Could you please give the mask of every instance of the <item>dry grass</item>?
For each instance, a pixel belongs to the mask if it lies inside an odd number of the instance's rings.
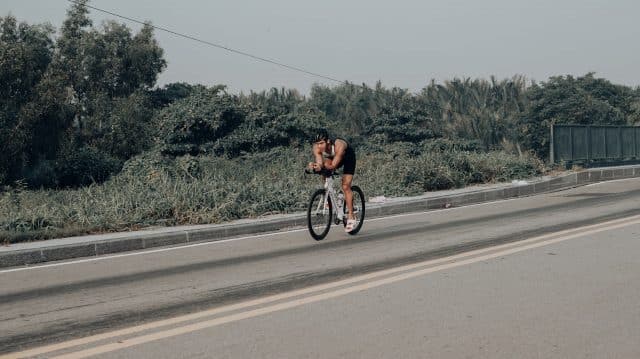
[[[213,157],[184,157],[173,160],[164,159],[157,154],[149,153],[129,161],[121,173],[103,184],[68,190],[24,190],[19,187],[0,193],[0,238],[7,242],[14,242],[93,233],[134,230],[154,226],[215,223],[276,213],[289,213],[304,210],[309,193],[321,184],[318,177],[304,175],[302,170],[311,157],[308,153],[289,149],[276,149],[268,153],[256,154],[232,160]],[[532,157],[519,158],[502,152],[488,153],[459,152],[451,153],[438,152],[411,156],[401,151],[390,151],[382,153],[359,154],[355,182],[363,188],[367,196],[392,196],[415,195],[426,191],[459,187],[469,184],[510,180],[516,178],[525,178],[540,173],[541,165]]]

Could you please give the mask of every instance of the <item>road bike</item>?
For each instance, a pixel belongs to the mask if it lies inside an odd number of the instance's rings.
[[[309,231],[312,237],[318,241],[324,239],[329,231],[332,221],[337,225],[341,223],[346,227],[348,212],[342,190],[335,190],[334,179],[341,175],[334,171],[323,170],[318,172],[311,171],[307,169],[304,173],[311,174],[317,174],[325,176],[324,188],[317,189],[312,195],[310,199],[307,211],[307,222]],[[357,234],[362,227],[365,216],[365,199],[363,191],[357,186],[352,186],[353,200],[353,211],[356,221],[355,227],[348,234],[353,235]]]

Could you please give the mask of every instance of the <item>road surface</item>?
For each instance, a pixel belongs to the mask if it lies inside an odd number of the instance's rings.
[[[193,245],[63,262],[0,271],[0,352],[10,357],[46,357],[157,358],[318,357],[559,358],[576,357],[640,358],[640,229],[640,178],[601,183],[537,196],[457,208],[368,220],[359,236],[348,236],[336,225],[324,241],[314,242],[304,229]]]

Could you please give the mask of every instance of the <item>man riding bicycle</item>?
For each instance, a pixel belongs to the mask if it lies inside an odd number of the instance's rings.
[[[313,145],[313,154],[315,158],[315,162],[310,162],[308,168],[316,172],[320,171],[323,169],[332,171],[344,166],[342,178],[342,190],[345,197],[346,207],[348,211],[347,220],[345,228],[345,232],[351,232],[356,225],[356,221],[353,211],[353,194],[351,188],[356,165],[356,155],[354,149],[346,140],[339,138],[330,138],[326,129],[320,129],[314,138]]]

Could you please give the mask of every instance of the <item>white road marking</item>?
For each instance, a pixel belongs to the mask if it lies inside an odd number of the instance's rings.
[[[8,269],[6,270],[0,270],[0,274],[10,273],[24,271],[45,269],[48,268],[92,262],[134,256],[144,255],[163,252],[187,249],[195,247],[222,244],[236,241],[257,239],[263,237],[268,237],[298,232],[307,231],[307,228],[259,234],[249,236],[189,244],[166,248],[147,250],[142,250],[131,253],[101,256],[48,264],[38,265]],[[369,219],[365,219],[366,222],[372,222],[397,218],[421,215],[434,211],[433,210],[428,211],[416,212]],[[484,205],[495,204],[495,202],[503,202],[515,200],[515,199],[509,199],[497,201],[480,203],[461,207],[455,207],[444,209],[439,209],[438,212],[456,210]]]
[[[202,246],[214,245],[243,240],[248,240],[285,234],[305,231],[308,229],[298,229],[259,234],[249,236],[197,243],[184,245],[180,245],[173,247],[148,250],[142,250],[131,253],[111,255],[74,260],[57,263],[38,265],[8,269],[6,270],[0,270],[0,274],[31,270],[35,270],[61,266],[85,263],[120,258],[125,257],[142,255],[179,250]],[[513,198],[466,205],[459,207],[454,207],[437,209],[438,212],[457,210],[495,204],[498,203],[518,200],[524,197]],[[421,215],[436,211],[437,210],[427,210],[429,211],[414,212],[389,216],[367,219],[366,222],[372,222],[397,218]],[[603,182],[599,182],[587,185],[585,187],[598,185],[615,182],[630,180],[635,178],[614,180]],[[402,201],[388,202],[389,203],[402,203]]]
[[[393,268],[334,282],[218,308],[111,332],[42,347],[18,353],[0,356],[1,359],[40,355],[108,339],[124,336],[151,329],[156,329],[196,319],[201,319],[222,313],[246,308],[246,311],[160,331],[114,342],[68,354],[61,355],[60,358],[81,358],[117,350],[153,341],[189,333],[227,323],[258,316],[369,289],[431,273],[487,260],[605,231],[640,224],[640,216],[625,218],[544,235],[520,241],[467,252],[451,256]],[[283,299],[291,300],[255,309],[249,309],[254,306],[266,304]],[[314,293],[334,289],[331,291],[315,294]],[[309,296],[294,299],[302,295]]]

